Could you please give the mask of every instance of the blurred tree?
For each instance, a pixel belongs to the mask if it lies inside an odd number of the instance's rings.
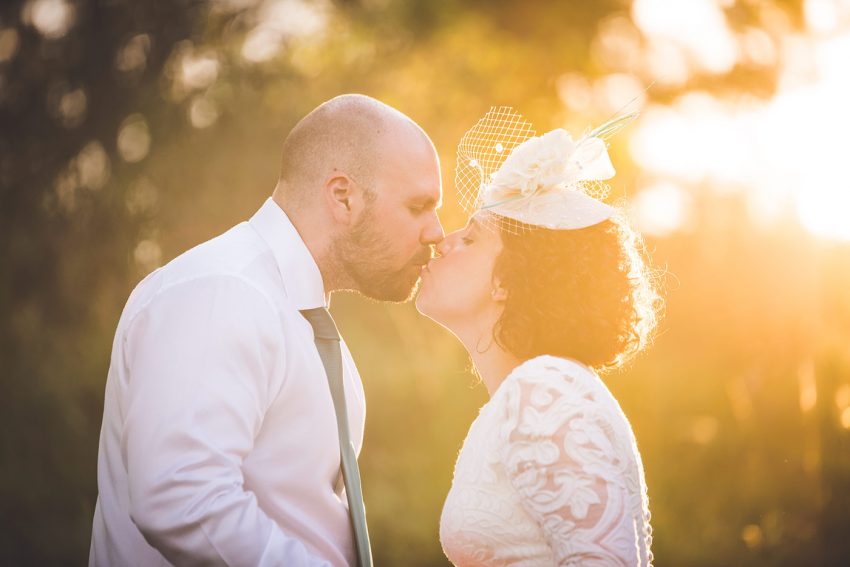
[[[201,2],[141,3],[129,1],[54,2],[56,1],[6,2],[0,7],[3,58],[0,62],[0,200],[0,308],[5,313],[0,328],[0,356],[3,362],[0,403],[3,426],[0,435],[0,554],[5,565],[82,563],[87,554],[96,483],[96,447],[102,403],[102,391],[111,334],[129,284],[132,249],[143,220],[125,207],[126,183],[140,167],[122,155],[121,123],[132,113],[148,114],[162,106],[159,85],[160,75],[175,43],[197,35],[204,6]]]

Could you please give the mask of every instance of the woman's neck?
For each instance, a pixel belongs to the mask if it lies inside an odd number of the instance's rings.
[[[519,365],[522,361],[498,344],[495,338],[494,330],[503,312],[502,308],[494,303],[491,308],[472,315],[468,314],[452,321],[440,321],[440,323],[454,334],[464,346],[471,358],[475,369],[488,390],[488,394],[492,396],[511,371]]]
[[[510,373],[515,368],[520,364],[521,360],[497,344],[493,337],[492,328],[480,340],[476,340],[473,344],[464,343],[472,359],[474,366],[488,390],[488,394],[492,397],[500,385]]]

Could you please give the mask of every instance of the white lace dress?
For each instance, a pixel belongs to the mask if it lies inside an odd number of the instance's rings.
[[[522,363],[505,379],[472,424],[457,461],[453,483],[442,512],[440,536],[445,554],[457,566],[636,566],[651,565],[649,512],[642,464],[631,427],[615,399],[595,373],[577,362],[543,355]]]

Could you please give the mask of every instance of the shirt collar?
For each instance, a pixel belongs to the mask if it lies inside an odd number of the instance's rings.
[[[251,225],[271,249],[279,269],[287,296],[299,310],[327,306],[323,282],[319,268],[303,240],[282,208],[270,197],[265,202],[249,221]]]

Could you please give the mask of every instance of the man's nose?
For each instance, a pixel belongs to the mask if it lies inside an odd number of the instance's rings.
[[[425,228],[422,230],[421,239],[422,243],[428,245],[434,245],[443,241],[445,234],[439,218],[435,211]]]

